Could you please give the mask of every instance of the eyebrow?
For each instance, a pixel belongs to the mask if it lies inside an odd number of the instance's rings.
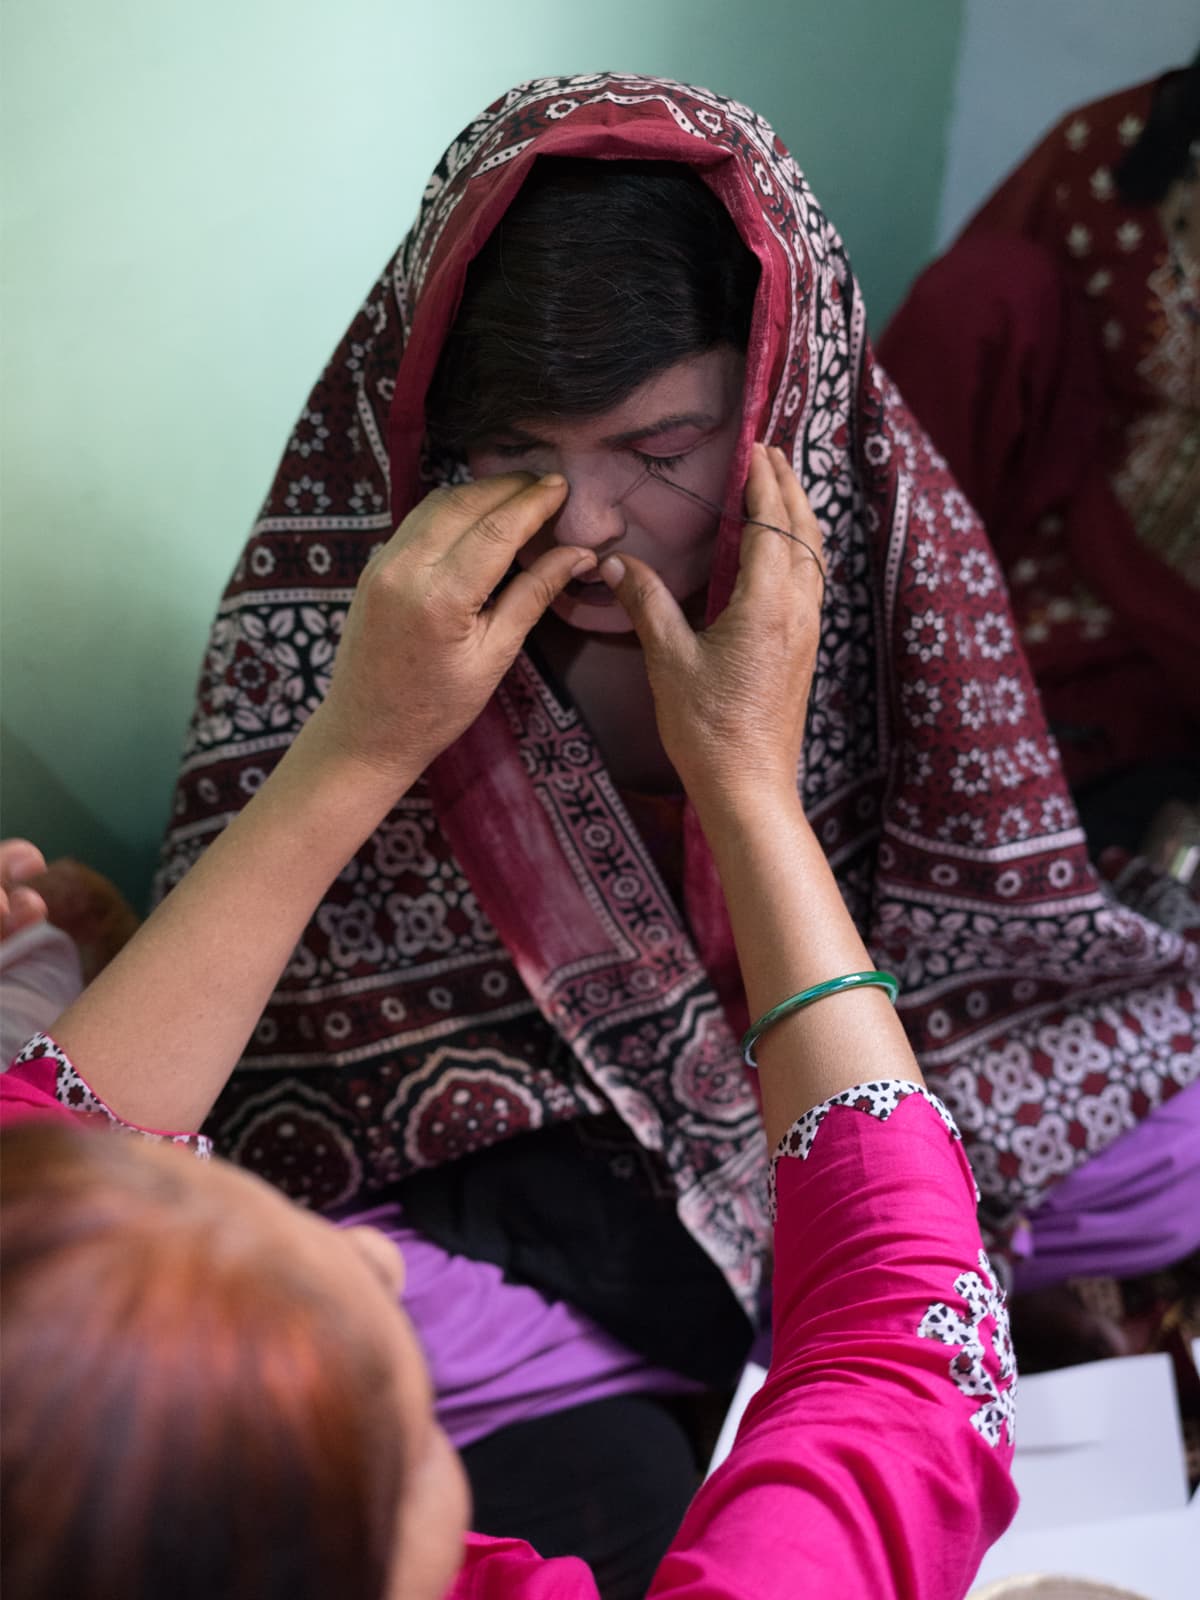
[[[723,419],[710,413],[689,412],[670,415],[630,430],[604,438],[599,442],[607,447],[619,447],[680,428],[691,427],[707,430],[717,426]],[[518,427],[509,427],[496,432],[496,438],[524,445],[535,446],[546,442]]]
[[[602,442],[607,446],[619,446],[688,426],[707,430],[717,425],[721,419],[709,413],[681,413],[658,419],[650,424],[616,435],[605,438]]]

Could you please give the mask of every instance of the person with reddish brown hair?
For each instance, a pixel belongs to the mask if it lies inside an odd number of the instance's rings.
[[[790,1583],[857,1592],[952,1592],[1005,1507],[1009,1355],[977,1246],[959,1148],[905,1136],[936,1113],[912,1091],[912,1059],[876,1036],[824,1038],[822,1017],[893,1019],[880,992],[820,1000],[767,1032],[761,1107],[738,1044],[752,1015],[881,963],[903,981],[898,1010],[919,1060],[960,1126],[980,1184],[988,1246],[1041,1245],[1048,1194],[1181,1092],[1196,1075],[1197,955],[1185,939],[1113,903],[1091,868],[982,527],[872,354],[860,291],[841,242],[779,137],[753,111],[709,90],[621,73],[518,84],[455,138],[427,185],[416,220],[312,389],[210,633],[160,876],[164,902],[136,949],[171,951],[145,1017],[104,982],[18,1065],[25,1091],[96,1106],[116,1081],[124,1120],[205,1131],[220,1152],[316,1211],[385,1227],[407,1256],[406,1308],[429,1359],[438,1421],[462,1453],[481,1533],[521,1535],[546,1554],[586,1554],[605,1600],[641,1600],[684,1515],[684,1532],[658,1582],[680,1587],[691,1559],[759,1547]],[[340,765],[322,698],[354,586],[374,549],[413,514],[481,504],[482,480],[517,467],[543,481],[525,542],[500,530],[516,595],[523,567],[586,548],[473,718],[461,718],[427,658],[428,624],[399,639],[360,734],[410,731],[412,761]],[[697,1386],[730,1386],[759,1327],[774,1259],[776,1376],[740,1454],[688,1512],[702,1457],[679,1412]],[[882,1400],[921,1370],[944,1400],[941,1343],[981,1401],[962,1434],[934,1403],[922,1442]],[[824,604],[820,644],[790,634],[820,545]],[[773,1108],[786,1038],[805,1045],[801,1095]],[[770,1215],[771,1153],[791,1119],[812,1114],[781,1162],[779,1233]],[[476,542],[496,586],[496,506],[488,502]],[[189,904],[217,917],[201,937],[171,944]],[[774,1580],[731,1559],[727,1581],[763,1595]],[[813,505],[821,539],[792,504],[795,472]],[[854,1522],[875,1530],[845,1571]],[[927,1216],[910,1214],[916,1187],[941,1197]],[[685,704],[685,738],[657,713]],[[871,1083],[817,1118],[817,1101]],[[772,540],[799,564],[775,570]]]
[[[467,1498],[460,1466],[430,1414],[428,1383],[410,1325],[394,1311],[403,1268],[392,1245],[372,1229],[333,1229],[222,1162],[198,1168],[162,1143],[210,1154],[200,1128],[312,908],[342,864],[443,744],[471,721],[547,603],[596,558],[569,544],[543,553],[492,602],[512,556],[564,499],[564,479],[508,475],[429,497],[367,567],[348,618],[330,692],[280,766],[226,836],[45,1035],[37,1033],[0,1081],[3,1138],[2,1569],[6,1596],[282,1597],[443,1593],[456,1567]],[[0,919],[37,913],[27,888],[0,883]],[[143,1133],[137,1144],[100,1139],[78,1119]],[[407,1518],[446,1528],[442,1543],[405,1538]]]
[[[0,1080],[2,1242],[0,1499],[5,1600],[326,1600],[597,1600],[594,1576],[578,1559],[544,1560],[522,1540],[465,1535],[469,1504],[462,1465],[435,1419],[429,1377],[409,1321],[395,1305],[403,1267],[389,1240],[371,1230],[337,1229],[234,1166],[189,1158],[209,1146],[196,1135],[324,882],[446,739],[477,712],[531,624],[569,581],[595,569],[633,625],[645,654],[661,738],[695,805],[724,887],[754,1023],[742,1043],[747,1066],[758,1068],[765,1135],[775,1153],[775,1330],[771,1370],[728,1458],[694,1497],[649,1592],[781,1600],[799,1590],[950,1600],[963,1595],[985,1550],[1010,1519],[1014,1369],[1003,1303],[980,1243],[973,1182],[952,1117],[926,1089],[893,1004],[896,979],[874,969],[795,791],[825,580],[822,532],[782,452],[756,445],[751,453],[738,579],[722,617],[697,634],[661,575],[633,553],[595,557],[566,543],[544,551],[496,597],[497,582],[572,492],[562,477],[501,476],[427,497],[368,567],[351,607],[329,694],[254,799],[97,980]]]
[[[4,1220],[3,1485],[5,1593],[26,1596],[221,1595],[225,1600],[382,1594],[392,1563],[401,1493],[431,1480],[427,1456],[438,1458],[436,1506],[415,1494],[414,1509],[465,1521],[465,1487],[444,1438],[433,1438],[413,1335],[393,1310],[401,1266],[379,1234],[363,1248],[355,1231],[338,1232],[222,1162],[200,1167],[155,1144],[96,1137],[87,1129],[40,1121],[5,1131],[0,1192]]]

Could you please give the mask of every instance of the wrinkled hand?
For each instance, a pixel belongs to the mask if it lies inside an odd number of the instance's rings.
[[[46,864],[41,851],[29,841],[17,838],[0,841],[0,939],[8,938],[27,926],[46,919],[47,909],[42,896],[29,884],[29,880],[46,871]]]
[[[643,647],[663,746],[696,804],[794,796],[819,631],[824,572],[810,551],[822,556],[822,534],[799,483],[781,450],[755,445],[746,492],[747,523],[742,539],[739,573],[729,604],[709,629],[695,633],[660,578],[643,561],[622,556],[606,558],[599,570],[629,614]],[[804,545],[758,523],[791,530]]]
[[[568,485],[557,475],[535,480],[524,474],[505,474],[468,485],[436,490],[417,506],[364,570],[348,615],[329,693],[316,716],[345,752],[406,784],[475,720],[517,655],[529,631],[572,576],[592,569],[595,555],[576,546],[558,546],[543,553],[490,604],[490,597],[524,544],[560,509]]]

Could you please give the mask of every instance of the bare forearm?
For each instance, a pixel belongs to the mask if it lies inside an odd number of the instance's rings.
[[[428,495],[366,564],[347,615],[329,691],[265,785],[169,896],[120,955],[54,1026],[55,1034],[96,1092],[123,1121],[187,1132],[203,1121],[237,1060],[300,935],[333,879],[423,769],[471,724],[514,660],[528,632],[570,579],[595,565],[594,551],[557,543],[534,557],[496,599],[494,591],[520,551],[561,506],[568,489],[564,477],[509,474]]]
[[[772,797],[746,794],[700,797],[696,804],[718,867],[730,915],[751,1015],[756,1017],[793,994],[831,978],[872,968],[873,962],[843,902],[836,881],[795,794]],[[798,1116],[831,1095],[871,1077],[898,1077],[920,1082],[919,1068],[885,990],[865,988],[830,996],[784,1018],[765,1032],[756,1046],[767,1135],[773,1145]]]
[[[751,1014],[757,1016],[813,985],[873,967],[796,795],[795,776],[804,737],[825,581],[823,533],[783,452],[755,444],[751,454],[737,581],[722,613],[698,634],[693,632],[673,595],[647,563],[625,553],[608,555],[598,570],[627,611],[642,643],[663,744],[685,785],[712,847],[730,914]],[[916,1064],[885,991],[864,986],[820,1000],[769,1028],[757,1044],[767,1135],[774,1143],[806,1109],[872,1075],[919,1079]]]
[[[190,1130],[200,1125],[232,1070],[301,933],[332,880],[398,798],[403,786],[339,753],[315,718],[254,798],[157,909],[137,935],[59,1020],[52,1031],[97,1094],[127,1121],[156,1128]]]

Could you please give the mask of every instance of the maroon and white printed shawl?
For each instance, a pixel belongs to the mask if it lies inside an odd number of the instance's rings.
[[[996,1230],[1199,1071],[1196,956],[1180,938],[1116,906],[1097,885],[1013,630],[1003,585],[978,521],[871,354],[859,292],[840,242],[775,133],[750,110],[704,90],[634,77],[599,75],[536,81],[505,94],[453,142],[427,186],[416,222],[313,389],[212,629],[166,847],[160,886],[172,883],[252,793],[322,694],[354,582],[370,553],[431,484],[422,447],[424,397],[470,261],[540,153],[654,158],[692,163],[726,204],[762,267],[733,480],[740,491],[755,436],[782,446],[796,463],[826,535],[830,581],[801,781],[805,804],[876,959],[902,978],[902,1012],[929,1078],[960,1121]],[[613,1107],[676,1188],[680,1216],[750,1306],[766,1234],[764,1142],[733,1030],[713,987],[731,942],[710,856],[689,817],[685,920],[665,890],[578,713],[523,655],[479,721],[399,806],[333,885],[300,944],[211,1123],[220,1149],[313,1205],[329,1208],[516,1133]],[[722,526],[709,613],[723,605],[736,569],[739,526]]]

